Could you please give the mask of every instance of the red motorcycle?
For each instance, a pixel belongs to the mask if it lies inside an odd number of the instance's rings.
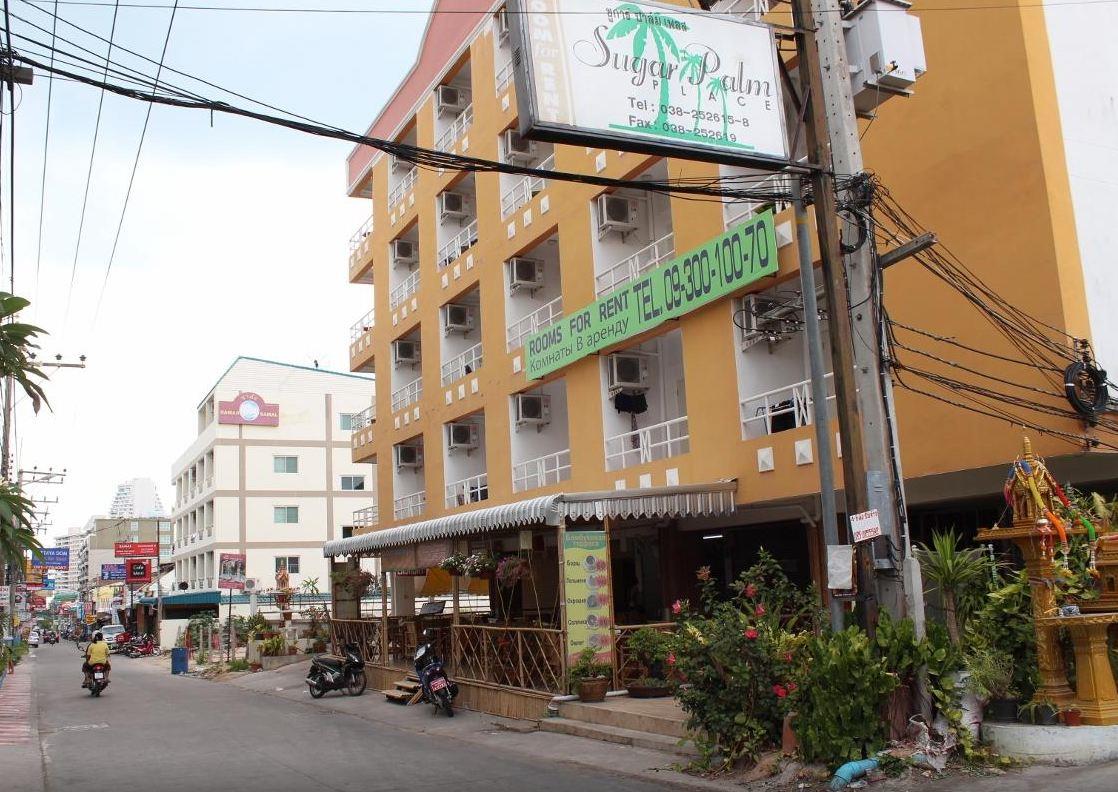
[[[105,664],[97,663],[91,666],[89,689],[91,696],[98,698],[107,685]]]
[[[119,653],[124,653],[132,644],[134,637],[129,631],[123,631],[115,637],[109,647],[109,651],[114,654]]]
[[[156,645],[153,638],[149,633],[132,642],[125,652],[128,657],[134,659],[139,657],[148,656],[159,655],[161,652],[160,648]]]

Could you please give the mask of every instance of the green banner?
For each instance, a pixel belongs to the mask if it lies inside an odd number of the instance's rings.
[[[600,298],[588,306],[565,316],[554,324],[529,336],[524,344],[526,373],[529,379],[538,379],[593,353],[645,332],[671,319],[677,318],[759,279],[777,273],[778,261],[773,211],[768,210],[697,247],[658,266]]]

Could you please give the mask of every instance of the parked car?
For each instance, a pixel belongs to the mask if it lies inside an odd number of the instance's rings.
[[[40,644],[40,633],[36,630],[32,630],[28,636],[28,643],[30,647],[37,648]]]
[[[117,637],[125,632],[125,626],[117,624],[109,624],[97,629],[102,635],[106,643],[113,647]]]

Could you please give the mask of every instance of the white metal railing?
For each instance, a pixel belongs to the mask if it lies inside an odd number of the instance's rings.
[[[375,310],[370,310],[351,327],[351,343],[355,342],[361,338],[365,333],[373,329],[375,322]]]
[[[438,151],[450,151],[458,139],[462,137],[472,124],[473,116],[473,107],[471,103],[456,116],[454,120],[438,139],[435,146]]]
[[[768,201],[736,200],[726,199],[723,205],[725,224],[726,229],[751,216],[767,206],[773,206],[775,212],[779,212],[791,205],[785,201]],[[753,185],[750,189],[759,190],[786,191],[790,190],[790,181],[787,175],[780,173],[774,173],[768,177],[760,180]]]
[[[683,454],[689,450],[689,432],[687,415],[624,433],[605,439],[605,450],[607,470],[616,470],[638,464],[642,464]]]
[[[747,397],[740,401],[740,413],[743,439],[752,439],[791,429],[814,424],[814,408],[811,392],[811,379]],[[829,414],[833,414],[833,407],[835,399],[833,375],[829,372],[825,377],[825,381]]]
[[[373,231],[373,218],[371,215],[359,228],[355,234],[349,239],[349,250],[350,254],[354,253],[362,245],[364,241]]]
[[[379,513],[377,504],[376,505],[353,511],[352,519],[353,527],[366,527],[378,525],[379,519]]]
[[[446,243],[439,248],[437,256],[437,269],[443,269],[474,245],[478,240],[478,220],[474,219]]]
[[[526,204],[534,197],[547,188],[547,180],[538,176],[524,176],[513,187],[503,193],[501,198],[502,216],[506,217],[517,209]],[[542,170],[554,170],[554,154],[552,154],[535,167]]]
[[[375,418],[375,405],[371,405],[355,415],[351,418],[351,431],[358,431],[372,424]]]
[[[562,296],[555,298],[521,319],[511,324],[507,329],[507,342],[508,350],[511,351],[523,345],[525,339],[531,334],[549,326],[559,319],[562,314]]]
[[[391,408],[394,413],[419,400],[422,394],[422,379],[418,378],[417,379],[397,390],[392,392],[391,397]]]
[[[512,82],[514,73],[514,66],[511,60],[497,71],[495,77],[496,94],[499,96],[505,91]]]
[[[768,13],[770,6],[770,0],[733,0],[722,8],[718,10],[718,13],[732,14],[737,14],[745,16],[755,21],[760,21],[763,16]]]
[[[388,198],[388,203],[390,208],[403,201],[406,196],[416,184],[418,171],[418,167],[412,167],[404,176],[390,191]]]
[[[426,495],[425,491],[420,491],[415,493],[394,498],[393,505],[394,518],[398,520],[412,517],[420,515],[423,511],[426,504]]]
[[[558,483],[569,479],[571,473],[570,450],[566,449],[514,465],[512,473],[513,479],[513,492],[519,492]]]
[[[611,291],[620,285],[635,279],[675,254],[674,233],[669,233],[610,267],[595,277],[596,294],[600,296]]]
[[[445,386],[451,382],[476,371],[481,367],[483,361],[482,344],[479,342],[442,365],[441,370],[441,383]]]
[[[418,291],[421,270],[417,269],[411,273],[399,284],[390,291],[390,307],[394,309],[400,305],[412,295]]]
[[[445,507],[450,508],[487,500],[489,495],[487,477],[486,472],[445,485]]]

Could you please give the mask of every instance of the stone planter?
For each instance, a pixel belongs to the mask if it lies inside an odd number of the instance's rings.
[[[605,677],[581,679],[578,684],[578,691],[579,699],[585,703],[604,702],[609,684],[609,679]]]
[[[1017,721],[1020,704],[1019,699],[1013,698],[1007,698],[1005,699],[993,699],[987,704],[985,715],[985,719],[992,722],[1009,723]]]
[[[266,656],[261,659],[261,666],[264,671],[268,671],[288,665],[305,661],[307,658],[301,655],[284,655],[280,656]]]

